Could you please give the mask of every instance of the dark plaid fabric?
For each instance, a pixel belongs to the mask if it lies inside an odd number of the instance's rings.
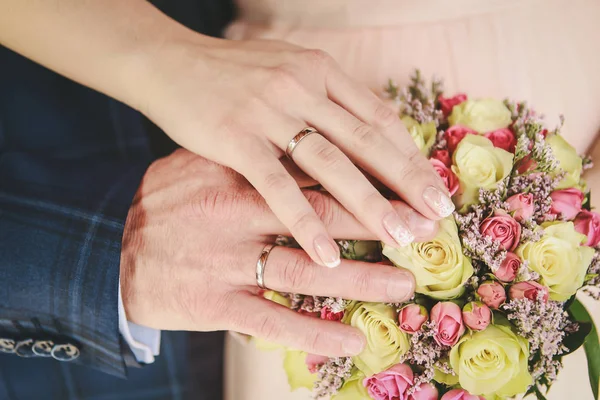
[[[163,333],[161,353],[155,364],[139,368],[119,333],[117,304],[121,242],[124,224],[131,200],[149,164],[173,149],[172,143],[137,112],[105,96],[70,81],[0,46],[0,338],[20,341],[31,339],[73,344],[81,351],[76,361],[61,362],[48,358],[22,358],[12,354],[0,354],[0,399],[182,399],[186,397],[215,400],[221,398],[222,334]],[[229,1],[155,0],[155,4],[193,29],[216,36],[232,14]]]

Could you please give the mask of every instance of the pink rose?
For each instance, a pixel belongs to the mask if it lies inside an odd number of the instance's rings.
[[[534,281],[526,281],[517,283],[511,286],[509,290],[509,295],[511,299],[521,299],[525,298],[533,301],[537,301],[539,295],[541,292],[543,302],[548,302],[549,292],[548,288]]]
[[[485,219],[480,226],[480,231],[482,235],[489,236],[496,241],[500,242],[502,249],[512,251],[516,248],[519,243],[521,234],[521,225],[512,217],[503,211],[497,210],[493,216]]]
[[[408,389],[413,385],[413,373],[410,367],[405,364],[397,364],[389,369],[367,378],[363,379],[363,385],[366,387],[370,397],[375,400],[409,400]]]
[[[439,302],[431,309],[431,320],[436,324],[437,332],[435,339],[440,345],[451,346],[455,345],[463,334],[465,329],[462,319],[462,313],[461,309],[457,304],[450,302]]]
[[[477,134],[477,132],[467,127],[456,125],[454,126],[452,126],[445,131],[445,138],[447,142],[447,146],[450,153],[453,153],[460,142],[467,134]]]
[[[506,283],[511,282],[515,279],[517,275],[521,265],[521,259],[515,254],[509,251],[498,269],[494,274],[499,280]]]
[[[510,197],[506,200],[509,206],[509,211],[513,213],[513,218],[519,222],[528,219],[532,217],[534,213],[534,198],[532,194],[519,193],[514,195]]]
[[[305,363],[308,369],[311,374],[315,373],[318,371],[319,367],[326,363],[329,359],[327,356],[324,356],[308,353],[305,359]]]
[[[471,329],[475,331],[479,331],[483,330],[490,324],[491,320],[492,312],[488,306],[480,302],[471,302],[466,304],[462,311],[462,315],[465,325]]]
[[[452,111],[453,107],[467,100],[467,95],[462,93],[461,93],[449,98],[445,98],[440,95],[438,98],[444,116],[448,116]]]
[[[584,210],[577,215],[574,221],[575,229],[578,232],[587,236],[588,240],[585,244],[586,246],[595,247],[600,241],[600,215],[597,213]]]
[[[510,129],[506,128],[502,128],[485,134],[485,137],[489,139],[495,147],[503,149],[514,154],[517,141],[514,134]]]
[[[436,149],[437,150],[433,150],[431,154],[431,158],[436,159],[442,162],[446,167],[450,167],[452,163],[452,161],[449,153],[448,150]]]
[[[550,196],[552,200],[550,213],[560,216],[566,220],[573,220],[581,210],[584,197],[584,193],[575,188],[570,188],[568,189],[563,189],[552,192]]]
[[[506,294],[504,288],[500,283],[493,281],[488,281],[480,285],[476,293],[480,296],[482,302],[492,309],[498,309],[506,300]]]
[[[537,163],[531,156],[527,155],[520,161],[519,162],[517,167],[517,171],[519,174],[523,174],[526,172],[535,170],[537,167]]]
[[[430,161],[434,167],[434,168],[445,184],[451,196],[455,194],[459,187],[459,181],[456,175],[447,167],[443,163],[437,159],[432,158]]]
[[[415,392],[410,396],[409,400],[438,400],[438,391],[434,385],[430,383],[424,383],[417,387]]]
[[[402,308],[398,316],[399,326],[400,330],[410,334],[416,333],[428,319],[428,313],[426,308],[420,305],[416,304],[411,304]]]
[[[454,389],[444,394],[440,400],[485,400],[485,398],[481,396],[472,395],[463,389]]]
[[[341,321],[344,315],[344,311],[337,312],[333,312],[330,307],[322,307],[320,315],[321,319],[325,320],[334,321]]]

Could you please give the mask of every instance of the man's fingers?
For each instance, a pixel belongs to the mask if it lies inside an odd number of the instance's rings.
[[[248,293],[239,294],[238,307],[231,314],[230,325],[225,328],[256,337],[291,348],[305,351],[310,353],[333,357],[350,356],[360,354],[366,343],[364,336],[354,328],[338,322],[326,321],[311,317],[305,316],[265,299],[257,297]]]
[[[326,269],[313,262],[303,251],[284,247],[274,247],[269,255],[264,272],[264,284],[275,291],[307,294],[319,296],[339,297],[356,300],[378,302],[403,302],[413,297],[415,286],[415,281],[413,276],[409,271],[392,266],[348,260],[342,260],[340,267],[335,269]],[[254,276],[248,276],[248,284],[254,284]]]

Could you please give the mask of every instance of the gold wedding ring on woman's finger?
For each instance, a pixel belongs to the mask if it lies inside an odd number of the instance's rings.
[[[286,149],[286,154],[289,159],[293,161],[292,156],[293,152],[299,143],[305,138],[310,135],[314,133],[319,134],[319,132],[315,128],[307,127],[303,129],[290,140]]]

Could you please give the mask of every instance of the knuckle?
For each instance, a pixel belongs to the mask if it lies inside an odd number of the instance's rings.
[[[317,223],[320,224],[320,220],[310,211],[299,215],[293,221],[291,228],[292,233],[299,232],[303,232],[307,231],[310,226]]]
[[[315,191],[309,191],[305,192],[305,196],[323,223],[327,226],[331,226],[334,222],[338,220],[339,216],[339,211],[331,199],[320,193]]]
[[[354,279],[354,288],[357,296],[360,296],[360,298],[364,298],[373,292],[373,281],[371,275],[367,272],[359,272]]]
[[[282,172],[270,172],[265,175],[263,179],[263,183],[264,187],[268,190],[275,191],[286,191],[290,188],[293,183],[293,180],[289,174]]]
[[[419,150],[411,151],[411,152],[397,170],[397,174],[396,175],[399,179],[401,181],[411,176],[416,174],[420,174],[422,172],[420,159],[421,155]]]
[[[352,135],[353,142],[356,147],[364,149],[365,148],[370,148],[377,145],[380,142],[381,136],[379,133],[370,126],[366,124],[360,124],[353,130]]]
[[[195,197],[191,203],[192,211],[192,215],[204,220],[221,219],[231,215],[236,209],[240,201],[239,196],[232,192],[229,192],[217,189],[206,189],[200,191]]]
[[[321,331],[317,329],[312,329],[306,333],[304,341],[304,346],[307,350],[311,351],[315,351],[317,349],[323,348],[324,342],[328,337]]]
[[[328,66],[332,62],[332,58],[326,51],[319,49],[307,49],[302,52],[302,56],[312,65],[316,67],[321,67]]]
[[[381,126],[385,128],[392,126],[400,121],[398,116],[391,108],[384,104],[382,102],[376,106],[375,111],[375,115],[374,115],[376,123]]]
[[[377,190],[373,189],[373,191],[366,195],[363,199],[361,204],[363,211],[367,211],[377,209],[381,206],[383,200],[383,206],[389,206],[385,203],[386,201],[382,195]]]
[[[267,91],[269,95],[275,94],[276,95],[286,95],[291,92],[295,92],[302,90],[302,86],[296,76],[291,69],[284,66],[281,66],[272,68]]]
[[[300,289],[310,287],[314,281],[315,278],[313,269],[308,261],[303,258],[297,258],[288,261],[285,266],[281,270],[282,275],[281,280],[294,289]]]
[[[322,168],[329,170],[336,170],[340,168],[344,163],[345,157],[342,151],[337,147],[329,143],[325,142],[314,149],[314,155],[322,166]]]
[[[276,341],[279,337],[281,333],[281,326],[279,322],[274,318],[268,315],[264,314],[259,314],[256,318],[256,329],[258,336],[268,341]]]

